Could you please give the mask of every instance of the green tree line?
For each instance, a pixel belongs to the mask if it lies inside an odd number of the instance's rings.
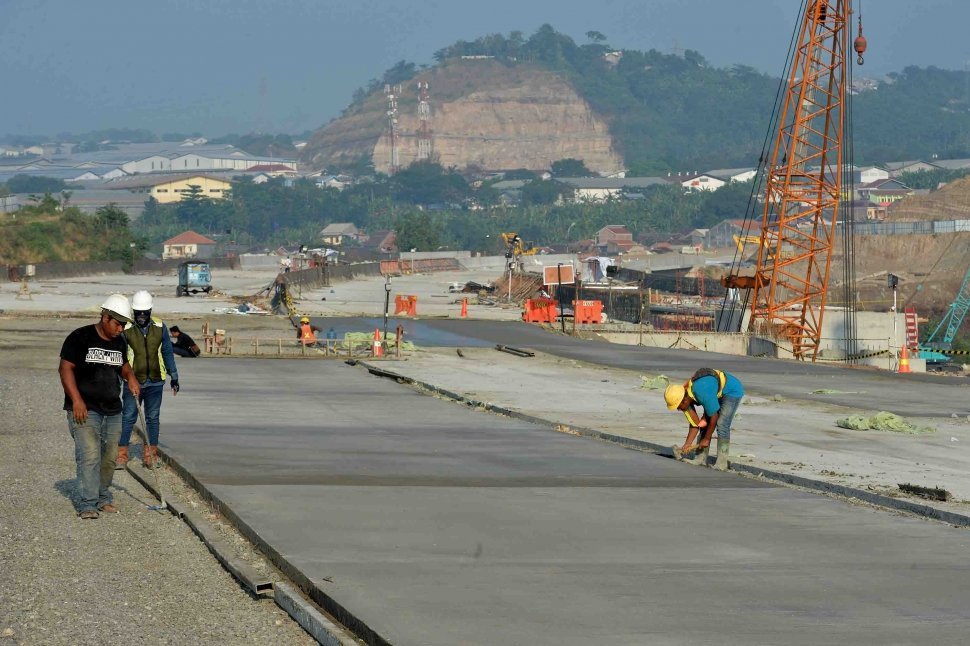
[[[492,185],[471,186],[458,173],[427,161],[410,167],[391,177],[379,175],[373,181],[353,185],[341,191],[319,187],[304,178],[289,186],[279,178],[258,185],[246,179],[236,179],[227,197],[216,200],[206,197],[200,187],[192,187],[179,203],[161,204],[149,199],[142,217],[134,226],[137,233],[156,244],[187,229],[212,236],[231,239],[242,245],[273,247],[280,244],[318,244],[318,232],[329,223],[350,222],[367,231],[394,230],[399,234],[399,248],[429,250],[441,247],[495,252],[498,232],[513,230],[540,245],[561,244],[587,237],[606,224],[624,224],[634,231],[661,239],[697,227],[708,227],[724,219],[743,217],[750,197],[751,183],[734,183],[712,192],[686,192],[676,184],[655,186],[641,191],[642,200],[611,200],[604,203],[575,203],[570,186],[534,178],[524,184],[521,205],[507,206]]]

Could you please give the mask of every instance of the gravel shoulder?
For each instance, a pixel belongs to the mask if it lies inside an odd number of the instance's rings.
[[[317,643],[269,599],[254,599],[223,569],[189,528],[170,514],[149,511],[146,505],[158,502],[126,472],[116,471],[114,485],[119,514],[104,514],[96,521],[78,519],[71,500],[75,493],[73,445],[61,406],[63,395],[56,370],[58,351],[67,332],[94,320],[3,316],[0,324],[0,464],[0,644],[202,643],[309,644]],[[237,535],[212,513],[172,474],[162,471],[162,486],[166,494],[204,512],[223,531],[243,557],[259,568],[269,567]],[[164,442],[165,405],[173,405],[168,392],[161,417]]]

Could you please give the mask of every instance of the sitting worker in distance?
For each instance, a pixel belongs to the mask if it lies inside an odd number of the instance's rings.
[[[697,464],[707,464],[710,441],[716,430],[718,439],[715,469],[726,470],[729,465],[731,423],[744,395],[743,385],[735,376],[723,371],[701,367],[684,385],[672,384],[665,389],[664,398],[669,410],[679,410],[685,413],[690,425],[683,447],[674,447],[674,455],[678,460],[685,453],[696,450],[696,455],[690,462]],[[705,429],[703,435],[694,445],[701,428]],[[694,407],[700,405],[704,415],[699,415]]]
[[[178,326],[173,325],[169,330],[170,335],[172,342],[173,351],[177,356],[193,358],[200,356],[201,352],[200,348],[188,334],[181,331]]]

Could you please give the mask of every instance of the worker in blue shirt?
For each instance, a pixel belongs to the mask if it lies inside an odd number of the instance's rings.
[[[716,430],[718,439],[715,469],[726,470],[729,465],[731,423],[744,395],[743,385],[735,376],[723,371],[707,368],[698,369],[684,385],[672,384],[665,389],[664,398],[669,410],[683,411],[689,422],[688,435],[682,447],[673,447],[675,458],[682,459],[683,454],[696,450],[696,456],[689,461],[696,464],[707,464],[710,440]],[[694,445],[701,428],[705,430],[699,441]],[[703,409],[703,415],[699,414],[696,409],[698,405]]]

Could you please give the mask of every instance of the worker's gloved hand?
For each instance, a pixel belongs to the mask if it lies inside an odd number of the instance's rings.
[[[178,394],[178,393],[180,389],[179,380],[177,379],[172,379],[171,382],[171,388],[173,392],[173,394]]]

